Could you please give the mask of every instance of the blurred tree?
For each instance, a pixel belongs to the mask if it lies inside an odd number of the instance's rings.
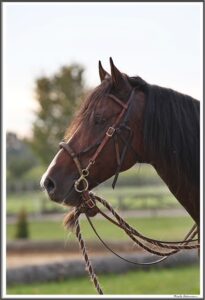
[[[51,160],[58,149],[58,145],[64,135],[65,131],[71,120],[74,112],[84,93],[83,68],[79,65],[73,64],[66,67],[62,67],[59,72],[50,78],[44,77],[37,79],[36,84],[36,96],[39,106],[38,110],[36,113],[36,119],[33,125],[33,136],[31,142],[31,146],[42,162],[47,165]]]
[[[25,139],[20,139],[16,134],[11,132],[7,132],[6,137],[6,151],[7,157],[6,155],[7,171],[7,179],[16,180],[22,177],[22,175],[32,168],[33,167],[38,165],[38,161],[31,149],[29,145]]]

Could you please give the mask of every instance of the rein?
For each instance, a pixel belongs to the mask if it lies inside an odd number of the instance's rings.
[[[111,94],[108,96],[123,108],[112,126],[108,128],[102,141],[95,144],[82,151],[81,154],[85,153],[97,146],[96,151],[89,161],[89,162],[86,168],[82,168],[78,156],[69,145],[64,142],[60,142],[60,147],[67,151],[72,158],[80,175],[80,177],[74,182],[74,187],[77,192],[81,193],[82,199],[82,203],[71,211],[66,217],[64,221],[66,228],[75,228],[75,233],[84,257],[87,269],[92,280],[99,294],[103,294],[103,293],[88,256],[84,240],[83,240],[78,219],[82,213],[84,213],[91,227],[98,238],[105,247],[116,256],[127,262],[139,265],[150,265],[158,263],[172,255],[182,250],[199,249],[200,245],[194,237],[197,235],[198,231],[197,224],[194,225],[182,241],[162,241],[146,237],[127,223],[120,216],[106,200],[93,194],[89,189],[88,177],[90,169],[94,164],[102,150],[112,137],[114,141],[117,161],[117,168],[112,186],[114,188],[129,146],[135,152],[131,144],[133,134],[131,129],[128,125],[128,121],[131,109],[131,105],[134,98],[135,90],[133,89],[127,103],[126,104]],[[107,245],[100,236],[94,226],[90,218],[93,217],[98,213],[125,232],[134,242],[138,246],[150,253],[151,253],[162,257],[154,261],[150,262],[131,261],[118,254]],[[124,143],[121,155],[120,153],[117,135],[118,137],[121,128],[122,128],[128,131],[128,137],[126,142],[120,134],[121,139]],[[99,203],[101,204],[110,212],[112,217],[109,216],[100,209],[97,205]],[[123,116],[124,116],[123,123],[119,124]]]
[[[131,263],[137,265],[151,265],[156,264],[166,259],[170,256],[177,253],[182,250],[199,249],[200,245],[194,237],[197,235],[198,231],[197,225],[195,223],[193,226],[185,237],[183,241],[176,241],[174,242],[151,239],[143,235],[136,230],[123,220],[119,215],[106,200],[93,194],[93,193],[87,191],[82,193],[82,197],[83,201],[81,205],[75,208],[65,217],[64,224],[67,229],[75,228],[75,234],[78,240],[80,248],[84,257],[86,265],[86,270],[87,270],[94,285],[96,289],[99,294],[103,294],[103,292],[96,275],[91,264],[81,232],[79,222],[79,218],[82,213],[84,213],[91,227],[98,238],[104,246],[107,249],[111,252],[116,256],[126,262]],[[137,245],[148,252],[162,257],[150,262],[145,262],[133,261],[129,260],[122,256],[117,253],[106,244],[103,240],[98,233],[91,220],[91,217],[93,217],[98,213],[99,213],[111,222],[123,230],[134,242]],[[110,217],[106,214],[97,206],[97,202],[101,203],[102,205],[110,211],[114,219]]]

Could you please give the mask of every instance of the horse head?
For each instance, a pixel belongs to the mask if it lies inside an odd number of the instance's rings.
[[[139,81],[139,86],[137,90],[133,88],[130,78],[125,74],[119,71],[110,57],[111,75],[103,69],[101,62],[99,62],[99,74],[101,82],[87,97],[83,102],[76,116],[66,132],[65,137],[60,149],[50,164],[41,181],[47,192],[51,200],[61,203],[76,206],[81,202],[81,194],[79,191],[83,190],[80,182],[76,189],[75,184],[79,177],[80,169],[85,170],[89,165],[89,171],[86,175],[87,188],[92,189],[109,178],[116,174],[116,180],[119,172],[129,169],[138,160],[143,160],[143,145],[142,138],[143,116],[145,101],[145,97],[143,91],[143,83]],[[76,166],[74,157],[77,157],[80,167]]]

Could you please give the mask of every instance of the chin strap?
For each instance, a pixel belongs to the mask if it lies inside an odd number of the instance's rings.
[[[128,126],[124,126],[121,128],[125,128],[128,132],[128,136],[126,141],[121,137],[122,142],[123,140],[124,146],[121,155],[120,154],[119,145],[118,136],[121,136],[121,129],[117,129],[114,136],[115,149],[117,161],[117,168],[114,177],[112,185],[113,190],[114,189],[118,179],[120,171],[121,171],[122,167],[122,165],[124,161],[128,148],[131,144],[133,138],[133,134],[131,130]]]

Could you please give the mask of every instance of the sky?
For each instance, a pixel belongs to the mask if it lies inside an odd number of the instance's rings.
[[[98,60],[102,61],[104,68],[109,72],[109,57],[111,56],[119,70],[131,76],[138,75],[148,82],[171,88],[180,92],[190,95],[198,100],[202,100],[202,3],[157,3],[153,4],[147,3],[7,3],[3,2],[3,117],[5,130],[16,132],[20,137],[32,136],[32,123],[35,119],[35,111],[38,107],[35,97],[35,80],[43,75],[52,76],[64,65],[68,65],[75,62],[81,64],[85,69],[84,78],[87,86],[94,87],[99,84],[98,65]]]

